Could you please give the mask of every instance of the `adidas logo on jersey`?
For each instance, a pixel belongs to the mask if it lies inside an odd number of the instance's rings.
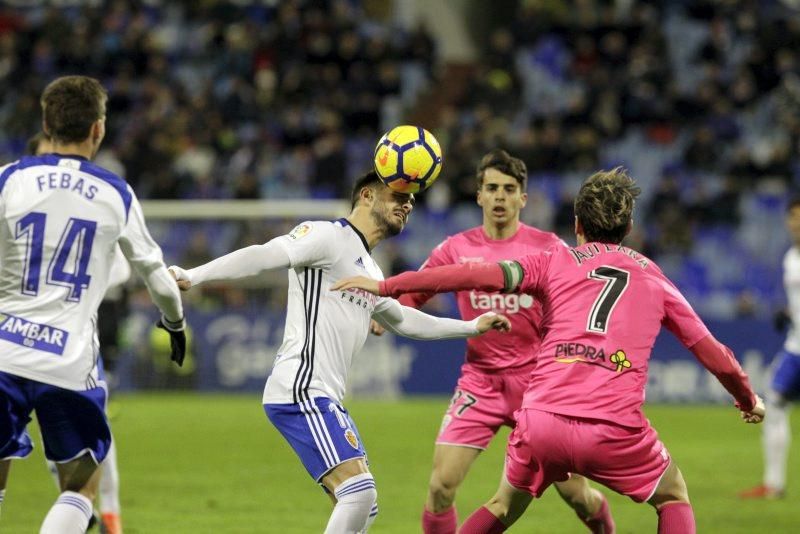
[[[360,257],[355,261],[355,265],[363,269],[365,269],[365,266],[363,261],[361,257]]]
[[[68,336],[68,332],[51,326],[35,323],[22,318],[5,313],[0,313],[0,338],[13,343],[27,347],[60,355],[63,353]]]

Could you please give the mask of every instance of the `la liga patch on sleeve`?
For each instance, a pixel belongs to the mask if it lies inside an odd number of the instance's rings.
[[[288,235],[291,240],[297,240],[309,234],[313,228],[312,224],[306,223],[302,223],[294,228]]]

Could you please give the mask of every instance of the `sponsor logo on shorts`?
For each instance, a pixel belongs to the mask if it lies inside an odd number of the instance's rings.
[[[610,354],[606,353],[605,349],[581,343],[561,343],[556,345],[555,360],[560,363],[570,364],[577,363],[585,363],[599,366],[611,371],[619,373],[627,369],[631,368],[632,364],[628,359],[624,350],[619,349]]]
[[[358,445],[358,440],[355,434],[351,429],[347,429],[344,433],[344,435],[349,444],[355,449],[358,449],[359,443]]]
[[[30,321],[20,317],[5,313],[0,313],[0,338],[25,347],[55,354],[62,355],[69,335],[67,331],[51,326]]]

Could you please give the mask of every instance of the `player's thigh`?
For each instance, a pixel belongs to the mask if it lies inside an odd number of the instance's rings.
[[[66,491],[81,492],[91,499],[93,499],[97,491],[100,473],[99,466],[91,455],[87,453],[75,459],[65,462],[56,464],[59,477],[59,484],[62,491]]]
[[[29,455],[33,448],[31,440],[26,428],[31,419],[31,413],[33,409],[33,402],[30,393],[30,380],[0,371],[0,459],[23,458]]]
[[[539,497],[554,482],[567,480],[573,470],[572,459],[573,440],[571,424],[568,418],[547,412],[529,409],[522,409],[517,412],[517,425],[511,433],[506,450],[505,478],[510,485],[533,496]]]
[[[368,465],[364,446],[354,422],[345,409],[330,399],[323,397],[318,397],[301,403],[287,404],[265,404],[264,409],[269,419],[291,446],[312,478],[319,483],[336,468],[355,459],[361,459],[364,465]]]
[[[460,378],[453,396],[444,416],[436,444],[465,446],[484,450],[501,426],[512,420],[515,408],[510,409],[501,388],[490,377],[474,371],[465,371]]]
[[[658,484],[653,494],[647,502],[657,508],[669,502],[689,502],[687,486],[681,472],[675,463],[672,461],[665,471]]]
[[[482,449],[464,446],[444,444],[436,444],[434,451],[433,466],[431,478],[431,486],[436,487],[441,486],[449,488],[456,487],[463,481],[472,465],[482,451]]]
[[[67,463],[87,453],[91,461],[99,465],[105,459],[111,444],[111,433],[105,410],[107,394],[103,386],[84,391],[74,391],[42,384],[37,388],[34,404],[44,444],[45,457],[57,463]]]
[[[575,472],[583,475],[619,493],[627,496],[637,502],[647,501],[653,494],[670,464],[670,458],[667,449],[658,438],[658,434],[648,423],[645,427],[637,429],[591,420],[579,420],[575,437],[581,445],[576,449]]]
[[[320,482],[332,495],[340,485],[347,480],[357,475],[369,473],[369,469],[366,462],[365,458],[353,458],[342,463],[336,466],[323,477]]]

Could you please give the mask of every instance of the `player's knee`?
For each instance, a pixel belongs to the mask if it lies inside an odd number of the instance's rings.
[[[429,492],[436,509],[443,509],[452,505],[459,485],[459,480],[454,477],[435,471],[433,474],[429,483]],[[432,511],[437,512],[437,510]]]
[[[373,477],[369,473],[357,475],[346,480],[335,490],[335,496],[338,504],[352,504],[372,510],[377,501],[377,491]]]

